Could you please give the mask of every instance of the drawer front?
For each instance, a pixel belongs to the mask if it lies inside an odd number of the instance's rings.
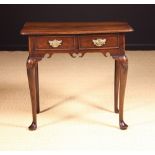
[[[102,49],[117,48],[119,47],[119,38],[117,34],[104,34],[102,35],[95,35],[79,36],[79,49]]]
[[[72,36],[39,36],[35,38],[35,44],[34,46],[35,50],[70,50],[75,49],[75,38]]]

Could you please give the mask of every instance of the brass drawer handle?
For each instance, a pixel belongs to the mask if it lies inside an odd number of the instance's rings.
[[[53,47],[54,48],[56,48],[62,45],[62,40],[55,40],[57,39],[51,41],[51,40],[48,41],[49,45]]]
[[[106,39],[95,39],[97,40],[92,40],[93,44],[98,47],[100,47],[106,44]]]

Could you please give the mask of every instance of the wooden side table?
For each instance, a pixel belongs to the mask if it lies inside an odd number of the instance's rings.
[[[115,67],[114,90],[114,109],[115,113],[119,113],[119,121],[120,129],[125,129],[129,126],[123,121],[123,110],[125,91],[127,75],[128,67],[128,60],[125,54],[125,33],[134,31],[127,23],[123,22],[27,22],[21,31],[21,35],[28,35],[29,43],[29,54],[26,65],[27,67],[27,72],[32,105],[32,111],[33,119],[32,123],[29,128],[31,130],[35,130],[37,127],[37,115],[40,111],[39,100],[39,91],[38,68],[38,62],[46,55],[44,54],[49,54],[49,58],[54,53],[69,53],[73,58],[80,54],[79,57],[83,57],[85,53],[90,52],[90,53],[97,52],[102,52],[105,57],[108,51],[115,61]],[[119,110],[118,107],[118,101],[119,103]]]

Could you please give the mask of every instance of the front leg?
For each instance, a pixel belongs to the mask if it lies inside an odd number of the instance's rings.
[[[118,58],[120,70],[120,83],[119,98],[119,121],[120,129],[124,130],[127,129],[128,125],[124,122],[123,117],[123,113],[124,101],[125,91],[127,78],[128,66],[128,60],[126,56],[125,55],[123,56],[119,56]]]
[[[37,111],[37,88],[36,83],[37,85],[36,78],[37,80],[36,75],[36,67],[38,62],[37,59],[29,57],[28,57],[26,65],[27,67],[27,73],[29,85],[31,99],[32,109],[32,113],[33,119],[32,123],[29,128],[29,130],[35,130],[37,127],[37,119],[36,115]]]

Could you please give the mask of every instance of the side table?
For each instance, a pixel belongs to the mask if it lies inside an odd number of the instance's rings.
[[[26,65],[27,67],[27,72],[32,105],[32,114],[33,118],[32,123],[29,128],[31,130],[35,130],[37,127],[37,115],[40,111],[39,98],[39,91],[38,68],[38,62],[46,55],[44,54],[49,54],[49,58],[54,53],[69,53],[71,57],[76,58],[77,54],[81,57],[83,57],[85,53],[90,52],[90,53],[97,52],[101,52],[105,57],[107,52],[110,54],[115,61],[114,91],[114,109],[115,113],[119,113],[119,123],[120,129],[127,129],[128,125],[124,122],[123,117],[123,110],[125,91],[127,77],[128,65],[128,60],[125,54],[125,33],[134,31],[127,23],[123,22],[26,22],[21,32],[22,35],[27,35],[28,37],[29,50],[29,54]],[[119,108],[117,107],[119,102]]]

